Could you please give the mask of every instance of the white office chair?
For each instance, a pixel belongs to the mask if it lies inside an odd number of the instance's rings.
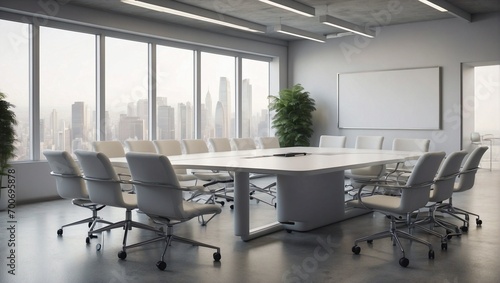
[[[96,213],[106,206],[104,205],[92,202],[89,197],[88,191],[82,178],[80,169],[74,160],[68,152],[60,150],[52,150],[48,151],[44,151],[43,153],[47,160],[51,169],[50,174],[56,178],[56,188],[59,196],[65,199],[71,199],[73,204],[77,206],[89,209],[92,211],[92,216],[78,221],[63,225],[61,227],[57,232],[58,235],[63,235],[63,228],[70,226],[87,223],[89,227],[93,228],[96,223],[101,223],[110,224],[112,223],[101,219]],[[89,237],[96,237],[90,233]]]
[[[405,252],[399,238],[405,238],[428,246],[429,250],[428,255],[429,259],[434,259],[434,252],[432,244],[414,236],[407,232],[397,229],[395,221],[406,217],[407,221],[411,221],[410,214],[426,206],[429,199],[430,189],[439,167],[445,155],[445,152],[433,152],[423,154],[418,160],[406,184],[402,185],[397,183],[390,184],[386,182],[379,182],[373,183],[373,185],[401,190],[401,196],[380,195],[376,194],[369,196],[361,197],[355,200],[351,200],[346,204],[352,207],[369,209],[373,211],[381,212],[390,218],[390,230],[363,237],[355,240],[352,250],[353,254],[359,254],[361,249],[358,245],[359,242],[366,241],[371,244],[373,240],[389,237],[393,240],[393,244],[398,246],[402,254],[398,264],[404,267],[408,267],[409,261],[405,256]],[[412,223],[407,224],[412,225]]]
[[[346,138],[347,137],[343,136],[322,135],[320,137],[319,143],[319,147],[323,147],[340,148],[345,148],[346,144]]]
[[[128,151],[135,152],[143,152],[156,153],[156,149],[154,145],[153,141],[147,140],[126,140],[125,142],[126,148],[127,146]]]
[[[85,151],[76,149],[75,153],[83,169],[84,176],[83,177],[86,183],[90,198],[93,202],[125,209],[125,220],[117,222],[99,229],[91,231],[94,233],[99,233],[117,228],[124,228],[124,234],[122,246],[122,250],[118,254],[119,259],[125,259],[127,255],[126,251],[126,247],[128,231],[134,227],[149,230],[157,233],[160,231],[146,224],[133,221],[131,211],[138,208],[136,194],[127,193],[122,191],[121,187],[122,181],[115,172],[108,157],[100,152]],[[99,243],[96,249],[100,250],[101,247]]]
[[[92,147],[95,152],[100,152],[106,155],[108,158],[125,157],[125,149],[120,141],[92,141]],[[130,172],[127,166],[113,165],[114,169],[117,174],[125,176],[130,176]],[[130,187],[129,185],[125,185],[126,187]]]
[[[165,231],[160,236],[144,242],[128,246],[126,248],[131,248],[159,241],[165,241],[165,246],[160,260],[155,264],[160,270],[164,270],[167,266],[164,260],[165,254],[172,241],[177,241],[196,246],[200,246],[215,249],[216,251],[213,255],[214,261],[220,261],[221,257],[220,248],[189,239],[177,236],[173,234],[173,227],[178,224],[188,221],[193,218],[205,215],[211,215],[208,221],[221,212],[221,208],[215,205],[190,202],[185,201],[182,197],[183,188],[179,184],[171,164],[167,157],[163,155],[146,153],[128,152],[126,156],[132,175],[134,184],[137,192],[137,199],[138,207],[155,221],[164,224],[166,227]]]
[[[209,151],[214,152],[220,152],[231,151],[231,149],[230,140],[227,138],[209,138],[208,141],[208,147]]]
[[[490,138],[489,140],[487,139],[492,137],[494,136],[490,134],[486,134],[482,136],[481,135],[481,134],[477,132],[472,132],[470,137],[471,143],[473,146],[480,147],[486,144],[484,144],[485,139],[489,141],[490,151],[490,155],[489,166],[490,172],[492,169],[492,141]]]
[[[346,170],[345,173],[345,177],[350,179],[350,184],[347,186],[349,190],[353,189],[357,190],[360,186],[370,180],[374,179],[378,179],[385,174],[386,170],[386,165],[374,165],[376,166],[371,166],[354,169]],[[355,147],[357,149],[382,149],[382,146],[384,138],[383,136],[359,136],[356,138]]]
[[[256,145],[254,139],[252,138],[231,138],[230,141],[231,146],[232,150],[252,150],[256,149]]]
[[[169,139],[171,140],[154,140],[153,143],[157,154],[161,154],[167,156],[171,156],[182,155],[182,151],[181,144],[179,140]],[[192,174],[188,173],[186,169],[181,169],[175,168],[174,170],[176,173],[178,180],[183,184],[197,180],[196,176]]]
[[[232,201],[233,197],[226,195],[226,185],[233,183],[233,177],[227,172],[222,172],[207,170],[191,170],[191,173],[199,180],[206,182],[208,182],[202,185],[209,191],[205,193],[210,195],[209,199],[205,202],[219,203],[223,206],[226,202],[215,200],[219,197],[222,197],[226,199],[226,201]],[[205,141],[201,139],[183,139],[181,142],[183,149],[184,154],[189,154],[208,153],[209,151],[208,147]],[[214,185],[222,184],[224,186],[221,188],[214,188],[213,189]],[[200,196],[198,193],[192,196],[191,200],[193,200]]]
[[[457,236],[461,235],[459,228],[455,225],[442,219],[436,217],[435,212],[439,205],[444,201],[452,197],[455,181],[459,173],[462,162],[467,154],[467,151],[458,151],[448,155],[442,163],[430,191],[429,202],[426,207],[428,208],[429,214],[426,218],[415,221],[415,227],[419,228],[441,239],[441,249],[446,250],[448,246],[446,241],[453,236]],[[439,233],[435,231],[435,227],[440,227],[444,229],[446,233]],[[428,228],[423,225],[429,225]]]
[[[448,203],[444,203],[439,206],[437,210],[444,213],[447,213],[463,222],[463,224],[460,228],[463,232],[467,232],[469,227],[469,215],[473,215],[476,216],[476,225],[481,227],[482,221],[479,215],[460,208],[454,206],[452,200],[454,194],[463,192],[472,189],[474,186],[476,173],[479,168],[480,161],[485,152],[488,150],[488,146],[482,146],[476,148],[470,153],[460,171],[458,176],[458,180],[455,184],[453,191],[453,195],[448,199]],[[459,217],[462,214],[464,218]]]
[[[272,182],[262,187],[258,186],[253,182],[250,182],[250,199],[255,198],[259,202],[263,202],[271,206],[276,207],[276,191],[275,193],[276,182]],[[245,150],[255,150],[257,147],[254,138],[231,138],[230,142],[232,150],[236,151]],[[269,175],[260,174],[256,174],[252,173],[249,177],[254,180],[258,178],[266,177]],[[255,195],[256,192],[264,193],[271,198],[269,201],[261,197]]]
[[[392,150],[397,151],[423,152],[428,152],[430,145],[430,139],[420,139],[398,138],[394,138],[392,146]],[[396,178],[404,176],[405,173],[410,173],[415,163],[414,159],[397,164],[390,164],[386,166],[387,175],[391,175],[395,174]]]
[[[257,148],[261,149],[276,148],[280,148],[280,146],[279,139],[276,137],[257,137],[256,142],[256,144]]]

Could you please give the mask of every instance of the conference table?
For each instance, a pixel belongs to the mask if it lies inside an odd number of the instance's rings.
[[[234,172],[234,233],[244,241],[248,241],[258,237],[284,229],[294,231],[307,231],[347,219],[368,212],[362,209],[346,208],[345,204],[344,175],[344,170],[384,164],[396,163],[418,158],[423,153],[417,152],[407,152],[387,150],[368,150],[348,148],[289,147],[287,148],[263,149],[179,155],[168,157],[173,166],[180,169],[204,169]],[[249,193],[250,173],[256,173],[276,175],[277,187],[277,219],[269,224],[254,228],[250,227],[250,216]],[[111,158],[111,162],[115,165],[126,165],[126,158]]]

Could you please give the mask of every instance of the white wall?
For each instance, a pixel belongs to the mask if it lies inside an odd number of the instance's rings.
[[[461,123],[460,119],[461,95],[461,73],[462,63],[493,61],[500,61],[500,13],[475,15],[472,24],[458,19],[451,19],[399,25],[379,27],[377,36],[372,40],[358,36],[353,36],[331,39],[323,44],[304,40],[291,43],[289,49],[289,68],[290,84],[301,83],[316,101],[317,110],[314,114],[314,125],[315,133],[311,141],[311,145],[317,145],[321,134],[347,135],[347,146],[353,146],[356,135],[385,135],[384,148],[391,148],[393,137],[404,137],[427,138],[431,139],[431,150],[443,150],[448,152],[461,149]],[[337,125],[337,73],[442,66],[441,130],[436,131],[416,130],[379,130],[339,129]]]

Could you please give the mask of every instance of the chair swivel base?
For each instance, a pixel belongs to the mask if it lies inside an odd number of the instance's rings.
[[[405,252],[403,248],[401,243],[400,238],[408,239],[425,245],[429,247],[428,258],[430,259],[434,259],[435,255],[432,244],[401,230],[395,229],[395,222],[391,222],[391,227],[389,231],[385,231],[381,232],[368,236],[363,237],[355,240],[354,246],[352,248],[352,252],[356,255],[360,253],[361,249],[358,245],[359,242],[367,241],[370,245],[373,241],[373,240],[390,237],[393,241],[393,245],[397,245],[402,253],[402,257],[400,258],[399,263],[402,267],[407,267],[409,264],[409,259],[405,257]]]

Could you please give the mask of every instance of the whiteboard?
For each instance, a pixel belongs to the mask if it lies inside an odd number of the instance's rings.
[[[420,129],[435,130],[440,129],[440,67],[376,71],[352,73],[340,73],[337,78],[338,114],[338,128],[381,129]]]

